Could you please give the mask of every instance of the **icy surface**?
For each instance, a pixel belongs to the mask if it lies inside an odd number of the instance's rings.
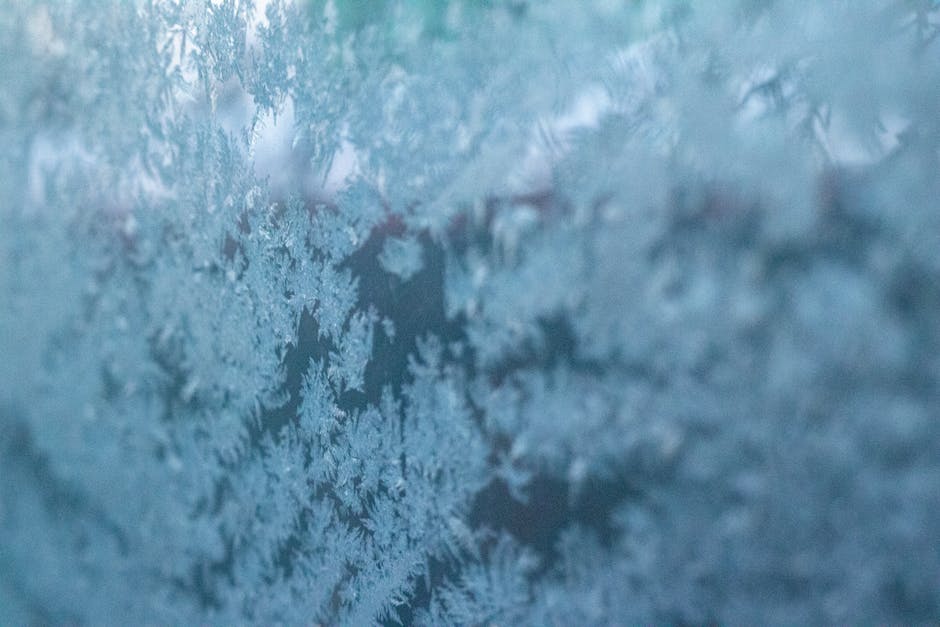
[[[736,0],[696,3],[679,0],[398,0],[38,2],[6,2],[0,11],[0,503],[0,624],[424,624],[549,625],[724,624],[917,624],[940,619],[940,43],[940,6],[932,0]]]

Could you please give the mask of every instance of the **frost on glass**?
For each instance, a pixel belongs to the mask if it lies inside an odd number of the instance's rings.
[[[940,5],[931,0],[601,1],[413,0],[8,2],[0,10],[0,496],[0,623],[7,624],[911,624],[940,618],[940,107]]]

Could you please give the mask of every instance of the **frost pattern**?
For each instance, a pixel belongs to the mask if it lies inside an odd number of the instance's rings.
[[[403,280],[407,280],[422,269],[423,265],[421,244],[414,238],[405,239],[390,238],[386,241],[379,258],[379,262],[385,270],[399,277]]]
[[[35,2],[11,2],[0,13],[0,514],[0,624],[791,624],[928,623],[940,616],[940,323],[939,8],[934,0],[663,2],[375,1]]]

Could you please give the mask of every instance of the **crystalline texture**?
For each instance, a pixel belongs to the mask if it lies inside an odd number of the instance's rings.
[[[688,2],[684,0],[209,1],[55,2],[9,2],[0,13],[0,473],[0,624],[809,624],[927,623],[940,617],[940,323],[939,193],[940,5],[931,0]]]

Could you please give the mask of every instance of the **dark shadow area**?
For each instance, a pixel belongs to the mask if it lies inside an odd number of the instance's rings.
[[[365,311],[371,306],[376,309],[380,318],[389,319],[394,326],[394,337],[389,337],[378,324],[371,358],[365,370],[364,402],[378,404],[383,388],[389,385],[397,398],[408,378],[408,358],[416,354],[418,340],[433,334],[445,346],[465,340],[462,319],[448,320],[445,312],[444,293],[444,250],[425,233],[417,237],[422,249],[423,265],[421,269],[406,281],[384,270],[378,260],[387,237],[401,235],[404,227],[392,224],[385,228],[375,229],[367,242],[344,263],[358,279],[359,291],[358,309]]]
[[[556,545],[562,531],[575,524],[595,533],[603,545],[609,546],[619,534],[610,523],[612,512],[627,499],[638,498],[642,495],[625,481],[616,478],[605,480],[590,478],[575,493],[569,482],[546,476],[536,476],[526,490],[527,502],[520,502],[513,497],[503,482],[494,482],[478,494],[474,502],[470,518],[473,527],[486,527],[507,532],[544,558],[542,568],[549,569],[554,563]]]

